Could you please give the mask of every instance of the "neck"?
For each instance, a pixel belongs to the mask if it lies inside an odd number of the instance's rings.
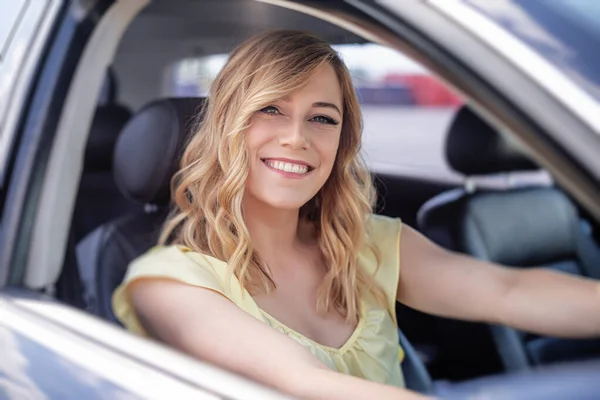
[[[278,209],[271,207],[260,201],[247,195],[244,199],[243,207],[244,209],[244,217],[252,242],[254,248],[268,264],[277,264],[283,255],[296,251],[302,243],[301,226],[299,219],[299,209]]]

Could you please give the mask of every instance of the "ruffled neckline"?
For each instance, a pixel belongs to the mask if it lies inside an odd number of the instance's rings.
[[[365,337],[369,330],[375,331],[378,325],[385,316],[388,311],[381,309],[370,309],[365,312],[361,312],[357,325],[352,333],[342,346],[338,348],[325,345],[318,342],[291,328],[259,307],[259,310],[265,319],[271,322],[269,325],[282,333],[292,337],[305,344],[315,346],[324,350],[331,354],[337,354],[342,355],[355,346],[360,339]],[[365,304],[361,304],[362,311],[364,311]]]
[[[251,306],[255,311],[253,312],[249,309],[245,309],[256,317],[262,317],[263,321],[279,331],[310,347],[317,347],[330,354],[342,356],[351,349],[357,346],[363,340],[376,339],[369,336],[376,336],[377,328],[385,318],[388,313],[387,309],[381,309],[377,307],[370,307],[367,300],[361,296],[359,303],[360,308],[359,313],[359,320],[353,332],[340,348],[331,347],[320,343],[304,335],[283,323],[260,307],[248,291],[244,288],[242,288],[237,278],[233,274],[232,281],[240,292],[242,298],[247,296],[250,300]],[[227,263],[212,257],[198,253],[184,246],[179,246],[182,251],[194,253],[209,259],[227,268]]]
[[[258,307],[261,313],[264,317],[272,322],[271,326],[279,330],[283,333],[293,335],[325,350],[332,353],[337,353],[344,354],[348,348],[352,346],[357,339],[361,334],[364,326],[365,318],[362,312],[360,314],[359,320],[355,328],[351,334],[341,347],[337,348],[322,344],[308,337],[288,326],[284,324],[264,310],[262,308]]]

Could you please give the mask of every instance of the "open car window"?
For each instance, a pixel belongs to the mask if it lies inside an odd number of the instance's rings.
[[[420,65],[397,51],[375,44],[349,44],[334,46],[346,63],[352,75],[362,108],[364,122],[363,155],[371,170],[388,174],[419,175],[424,173],[444,178],[457,176],[448,166],[444,157],[444,140],[450,123],[462,99],[447,86]],[[170,66],[165,73],[164,96],[206,96],[212,82],[228,58],[226,54],[183,59]]]

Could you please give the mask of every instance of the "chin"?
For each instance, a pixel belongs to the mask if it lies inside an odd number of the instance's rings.
[[[306,190],[298,190],[299,188],[295,190],[284,189],[265,185],[261,187],[249,187],[246,193],[248,199],[260,207],[267,207],[272,209],[292,211],[293,210],[297,211],[298,210],[313,198],[317,191],[317,190]]]
[[[272,199],[272,198],[267,200],[265,199],[264,203],[269,206],[276,209],[285,210],[299,210],[302,206],[308,202],[308,200],[304,201],[299,201],[298,198],[290,198]]]

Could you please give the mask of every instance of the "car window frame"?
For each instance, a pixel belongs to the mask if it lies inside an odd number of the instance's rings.
[[[33,224],[38,213],[37,207],[41,197],[41,190],[46,179],[45,173],[66,94],[73,78],[73,72],[97,21],[97,16],[101,14],[114,0],[100,0],[93,2],[78,0],[67,2],[63,0],[52,0],[57,8],[52,20],[47,21],[48,29],[42,32],[46,36],[39,38],[41,49],[40,57],[32,67],[33,72],[23,84],[26,86],[23,102],[14,112],[19,115],[13,132],[14,142],[11,149],[1,206],[2,218],[0,228],[0,288],[4,286],[21,286],[26,273],[26,266],[31,251],[30,244],[34,228]]]
[[[4,188],[12,148],[18,129],[19,119],[27,101],[28,92],[31,83],[35,78],[40,60],[43,59],[47,40],[51,35],[55,19],[64,0],[51,0],[47,1],[29,1],[25,2],[13,27],[10,36],[2,49],[2,57],[0,61],[0,192],[5,192]]]

